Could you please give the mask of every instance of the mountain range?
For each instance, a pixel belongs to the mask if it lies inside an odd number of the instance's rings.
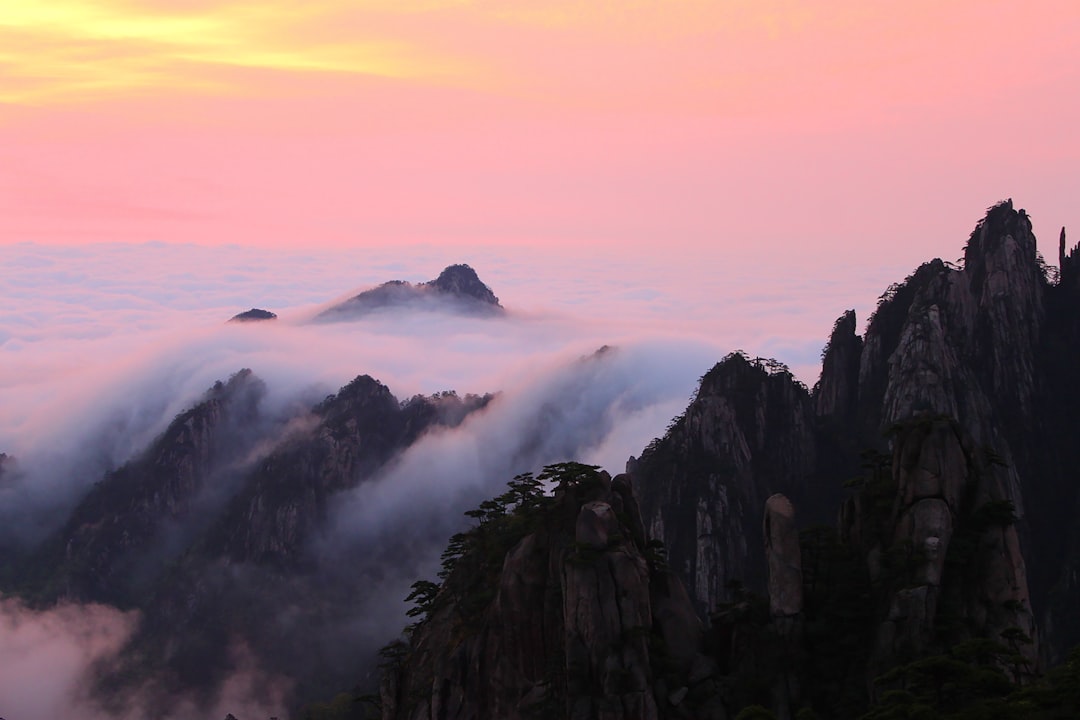
[[[179,694],[208,709],[243,655],[287,691],[296,718],[566,718],[1072,717],[1061,668],[1080,674],[1080,618],[1080,481],[1080,378],[1080,250],[1059,237],[1057,269],[1042,260],[1028,215],[1007,200],[990,208],[967,239],[962,262],[929,261],[886,290],[860,336],[854,311],[841,313],[823,351],[820,380],[808,389],[780,362],[731,353],[705,372],[688,408],[616,475],[580,464],[528,465],[580,450],[580,441],[546,454],[537,450],[565,417],[554,402],[544,406],[504,466],[534,468],[465,515],[449,514],[423,526],[386,516],[343,543],[326,540],[343,514],[360,512],[342,498],[373,503],[378,479],[406,460],[419,441],[484,416],[507,398],[447,393],[398,400],[384,384],[364,374],[315,405],[268,413],[265,383],[248,368],[214,385],[144,450],[104,476],[43,541],[6,546],[0,564],[0,590],[38,609],[65,603],[101,603],[141,613],[139,625],[115,661],[95,670],[95,702],[120,718],[133,692],[166,706]],[[388,282],[327,309],[316,320],[345,320],[389,307],[501,314],[499,301],[468,265],[453,265],[429,283]],[[373,638],[392,639],[399,613],[373,617],[376,588],[409,586],[415,624],[377,656]],[[599,378],[614,347],[578,361]],[[17,463],[0,453],[0,487],[21,471]],[[429,467],[432,488],[441,482],[438,462]],[[948,679],[948,689],[925,680],[935,673]],[[435,558],[449,536],[440,571]]]
[[[1078,252],[1059,237],[1059,271],[1047,266],[1038,251],[1028,215],[1007,201],[991,207],[967,240],[961,266],[934,259],[886,290],[861,337],[852,311],[841,315],[823,352],[821,380],[808,390],[782,364],[732,353],[705,374],[687,410],[615,479],[595,467],[548,468],[559,484],[553,498],[480,505],[477,528],[452,541],[442,583],[422,588],[422,620],[396,652],[382,689],[383,718],[756,718],[1073,717],[1080,708],[1080,635],[1075,608],[1080,607],[1077,462]]]

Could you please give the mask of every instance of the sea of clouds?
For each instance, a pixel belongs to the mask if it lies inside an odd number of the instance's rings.
[[[405,548],[393,548],[401,562],[357,608],[353,631],[359,642],[382,644],[404,616],[400,599],[411,580],[432,570],[447,535],[459,529],[460,512],[495,492],[514,474],[572,458],[617,472],[685,408],[699,377],[731,350],[780,359],[807,385],[816,379],[818,354],[837,315],[854,306],[863,320],[883,288],[909,269],[821,267],[755,255],[724,257],[718,250],[683,256],[480,248],[452,253],[431,247],[305,251],[149,243],[70,247],[21,244],[5,247],[0,278],[0,450],[15,458],[18,481],[0,481],[0,522],[26,542],[34,542],[56,527],[90,486],[141,450],[214,382],[249,367],[267,383],[266,413],[282,415],[331,393],[361,373],[384,382],[399,399],[451,389],[463,393],[500,393],[495,402],[454,430],[427,435],[381,475],[341,499],[315,552],[335,557],[345,553],[388,551],[402,527],[423,528]],[[0,607],[0,664],[55,662],[60,669],[46,692],[6,676],[0,684],[0,715],[31,719],[57,717],[58,706],[91,717],[85,706],[87,671],[117,649],[136,624],[132,615],[99,606],[71,606],[33,612],[10,597]],[[428,281],[453,262],[469,262],[508,308],[501,318],[468,318],[433,312],[385,312],[342,323],[309,323],[318,310],[385,280]],[[222,693],[218,709],[249,707],[256,716],[275,712],[275,700],[244,695],[254,671],[242,661]],[[273,310],[280,318],[268,323],[226,324],[227,318],[253,306]],[[604,345],[616,350],[583,362]]]

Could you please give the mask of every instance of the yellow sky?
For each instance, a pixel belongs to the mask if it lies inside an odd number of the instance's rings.
[[[326,73],[426,79],[442,84],[512,92],[525,86],[541,96],[568,88],[604,94],[612,87],[661,73],[698,85],[702,75],[737,71],[743,57],[760,54],[771,44],[797,37],[839,31],[866,13],[857,4],[841,3],[831,10],[810,12],[805,3],[788,0],[559,0],[552,2],[525,0],[316,0],[307,2],[204,0],[96,0],[50,0],[43,2],[0,0],[0,102],[21,105],[85,102],[134,94],[259,93],[260,87],[242,86],[228,79],[228,68],[251,68],[286,73]],[[727,69],[705,61],[726,58]]]
[[[37,105],[59,102],[91,100],[102,95],[130,92],[170,93],[240,91],[218,75],[223,68],[243,67],[292,72],[327,72],[399,77],[452,74],[461,70],[454,58],[432,56],[426,49],[395,38],[360,33],[348,38],[324,38],[302,31],[311,23],[332,22],[344,9],[341,3],[140,3],[113,1],[50,0],[41,4],[19,0],[0,0],[0,102]]]

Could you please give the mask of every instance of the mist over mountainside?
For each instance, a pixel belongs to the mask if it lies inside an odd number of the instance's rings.
[[[70,684],[57,690],[68,710],[86,717],[211,716],[241,709],[268,716],[349,686],[374,672],[377,650],[405,621],[403,598],[413,577],[430,569],[447,537],[463,527],[462,513],[510,475],[556,460],[585,456],[612,462],[625,456],[684,401],[696,369],[714,351],[705,346],[637,341],[600,352],[567,352],[565,338],[546,359],[516,360],[559,336],[560,328],[528,320],[491,326],[484,320],[433,325],[405,314],[361,337],[389,358],[418,349],[447,348],[442,364],[455,358],[454,339],[461,332],[491,355],[464,355],[472,373],[485,374],[500,393],[491,397],[444,391],[397,400],[383,383],[361,375],[326,399],[298,379],[301,366],[352,364],[352,338],[329,337],[325,329],[282,326],[220,332],[152,364],[146,381],[137,378],[129,416],[150,419],[175,402],[173,377],[190,367],[203,373],[238,357],[271,371],[235,370],[178,413],[128,459],[120,452],[84,454],[103,430],[94,426],[101,407],[88,408],[77,432],[52,446],[65,463],[40,463],[37,452],[25,453],[26,472],[4,473],[2,588],[23,600],[4,608],[20,627],[52,622],[52,608],[65,608],[53,648],[66,656],[79,646],[81,608],[116,607],[128,614],[88,614],[120,640],[65,676]],[[219,348],[250,337],[259,341],[242,356]],[[507,362],[503,342],[513,349],[512,376],[489,370]],[[281,346],[308,350],[290,354],[284,369],[277,353]],[[52,716],[26,699],[27,717]],[[309,354],[314,346],[332,351],[322,357]],[[128,432],[121,423],[107,437]]]
[[[4,644],[22,628],[42,629],[41,656],[66,658],[51,707],[21,695],[17,680],[0,681],[0,693],[31,718],[68,714],[89,718],[281,716],[354,687],[372,692],[379,685],[377,649],[398,637],[414,580],[436,577],[448,537],[460,538],[438,595],[423,594],[421,620],[383,678],[383,718],[549,717],[730,717],[752,703],[789,718],[802,707],[866,711],[876,701],[871,677],[978,639],[1015,645],[1010,656],[986,650],[1017,684],[1064,658],[1080,636],[1072,610],[1079,602],[1080,539],[1070,521],[1080,509],[1075,480],[1078,384],[1080,251],[1060,241],[1058,273],[1041,261],[1027,214],[1006,202],[992,207],[969,238],[962,267],[935,259],[886,291],[860,337],[854,311],[840,316],[823,353],[821,379],[809,390],[780,363],[733,352],[677,336],[615,338],[608,348],[555,322],[515,314],[435,319],[407,303],[398,314],[369,313],[355,324],[269,322],[192,334],[71,404],[70,419],[30,444],[32,422],[8,433],[25,451],[0,457],[0,582]],[[573,459],[617,469],[631,456],[625,477],[567,464],[497,505],[481,504],[517,475]],[[470,386],[418,392],[418,379],[440,362]],[[480,280],[452,265],[439,279],[451,294]],[[374,710],[348,699],[319,717],[361,717]],[[502,308],[482,282],[481,303]],[[84,632],[90,622],[107,631],[100,638]]]
[[[1080,708],[1076,515],[1080,512],[1075,435],[1080,430],[1075,369],[1080,350],[1075,249],[1059,239],[1059,270],[1047,265],[1038,251],[1028,215],[1006,201],[991,207],[970,236],[960,265],[933,260],[884,292],[863,336],[856,335],[854,312],[842,314],[822,355],[823,375],[810,391],[781,364],[733,352],[704,375],[688,408],[616,479],[590,468],[548,468],[561,485],[554,498],[522,499],[520,478],[506,494],[477,508],[478,527],[450,542],[440,584],[415,586],[421,621],[395,653],[382,688],[383,719],[564,716],[574,718],[893,717],[1072,717]],[[537,512],[558,512],[559,526],[529,524]],[[672,574],[688,592],[671,591]]]

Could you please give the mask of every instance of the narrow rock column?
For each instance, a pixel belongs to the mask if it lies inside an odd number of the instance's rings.
[[[771,615],[775,618],[792,617],[800,614],[803,609],[803,585],[801,559],[798,531],[794,521],[794,507],[788,498],[782,494],[774,494],[766,500],[763,524],[763,531],[768,568],[768,591]]]
[[[778,720],[790,720],[799,703],[798,661],[802,639],[803,580],[798,530],[794,522],[795,513],[793,505],[787,497],[781,494],[774,494],[766,501],[763,522],[763,532],[768,571],[768,593],[772,624],[781,645],[784,666],[776,677],[772,692],[772,706]]]

